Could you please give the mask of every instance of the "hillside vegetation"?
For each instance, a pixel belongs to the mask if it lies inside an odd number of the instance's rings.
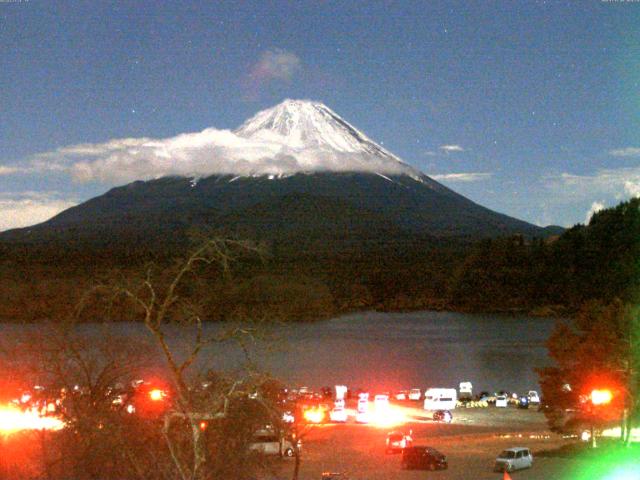
[[[273,240],[267,244],[265,257],[244,259],[233,264],[230,276],[213,272],[204,280],[198,292],[207,318],[214,321],[246,316],[302,321],[324,318],[348,311],[372,309],[385,310],[444,309],[468,311],[506,311],[566,315],[576,311],[586,300],[632,299],[640,285],[640,199],[634,199],[595,214],[587,226],[577,225],[553,240],[529,239],[518,236],[472,242],[468,239],[446,240],[414,237],[403,240],[349,241],[348,236],[337,240],[325,236]],[[73,314],[76,304],[97,280],[115,275],[124,276],[140,274],[150,262],[160,269],[170,266],[188,247],[173,240],[160,244],[111,242],[97,250],[88,244],[70,244],[64,249],[55,247],[55,243],[32,245],[10,243],[0,244],[0,319],[12,322],[58,320]],[[127,310],[111,306],[110,315],[116,320],[128,320]],[[87,318],[105,314],[97,307]]]

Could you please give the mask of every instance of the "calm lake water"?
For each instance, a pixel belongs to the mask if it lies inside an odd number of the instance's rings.
[[[423,311],[408,313],[359,313],[315,323],[274,327],[269,333],[270,341],[258,341],[249,345],[252,360],[262,369],[294,386],[306,385],[315,388],[326,385],[345,384],[353,388],[377,390],[436,387],[457,387],[460,381],[472,381],[475,391],[504,389],[518,392],[539,388],[534,368],[548,365],[545,343],[556,322],[552,319]],[[245,357],[236,345],[223,345],[204,351],[199,366],[232,370],[242,367]],[[116,324],[113,328],[128,338],[144,338],[148,335],[141,324]],[[169,335],[177,349],[190,340],[183,330],[172,329]],[[0,326],[5,342],[15,332],[28,327]],[[102,326],[91,325],[82,327],[91,336],[103,336]],[[208,333],[219,331],[220,325],[207,325]]]

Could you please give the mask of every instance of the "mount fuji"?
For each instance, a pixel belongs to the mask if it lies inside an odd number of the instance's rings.
[[[104,178],[118,174],[135,164],[138,179],[69,209],[41,224],[0,234],[0,240],[24,243],[62,241],[64,245],[79,244],[100,248],[117,248],[132,245],[174,242],[195,228],[305,248],[352,249],[361,244],[401,244],[412,239],[481,238],[518,234],[545,237],[549,232],[532,224],[489,210],[454,192],[409,165],[373,141],[322,103],[286,99],[282,104],[258,113],[234,131],[210,129],[163,140],[129,139],[119,151],[110,150],[108,156],[86,160],[78,164],[79,172],[92,178]]]

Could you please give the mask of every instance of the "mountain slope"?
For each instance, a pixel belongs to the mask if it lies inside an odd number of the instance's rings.
[[[305,101],[287,100],[275,107],[258,113],[235,131],[233,145],[224,150],[198,151],[198,159],[209,158],[205,170],[212,174],[199,177],[167,177],[146,181],[138,181],[119,187],[68,210],[37,226],[6,232],[0,236],[0,240],[35,242],[58,240],[93,244],[97,247],[119,242],[154,242],[173,241],[192,228],[205,228],[232,234],[242,234],[264,240],[303,240],[312,237],[335,245],[374,242],[392,243],[410,238],[490,237],[504,235],[546,236],[543,229],[480,206],[426,176],[378,145],[323,104]],[[164,155],[170,155],[171,149],[155,141],[153,148],[161,149]],[[185,159],[185,146],[175,162]]]

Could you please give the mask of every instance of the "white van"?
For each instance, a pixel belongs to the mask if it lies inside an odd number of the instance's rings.
[[[290,441],[270,430],[260,430],[255,433],[248,449],[267,455],[277,455],[285,457],[293,457],[295,453],[294,446],[291,441]]]
[[[426,410],[451,410],[455,409],[457,401],[457,394],[456,389],[446,388],[430,388],[425,391],[424,408]]]
[[[494,471],[501,472],[505,471],[507,472],[511,472],[518,469],[531,468],[533,463],[533,457],[530,450],[524,447],[512,447],[514,448],[509,448],[503,451],[496,459],[494,467]]]
[[[459,385],[459,398],[462,400],[471,400],[473,396],[472,391],[473,388],[472,383],[467,381],[468,382],[461,382]]]

